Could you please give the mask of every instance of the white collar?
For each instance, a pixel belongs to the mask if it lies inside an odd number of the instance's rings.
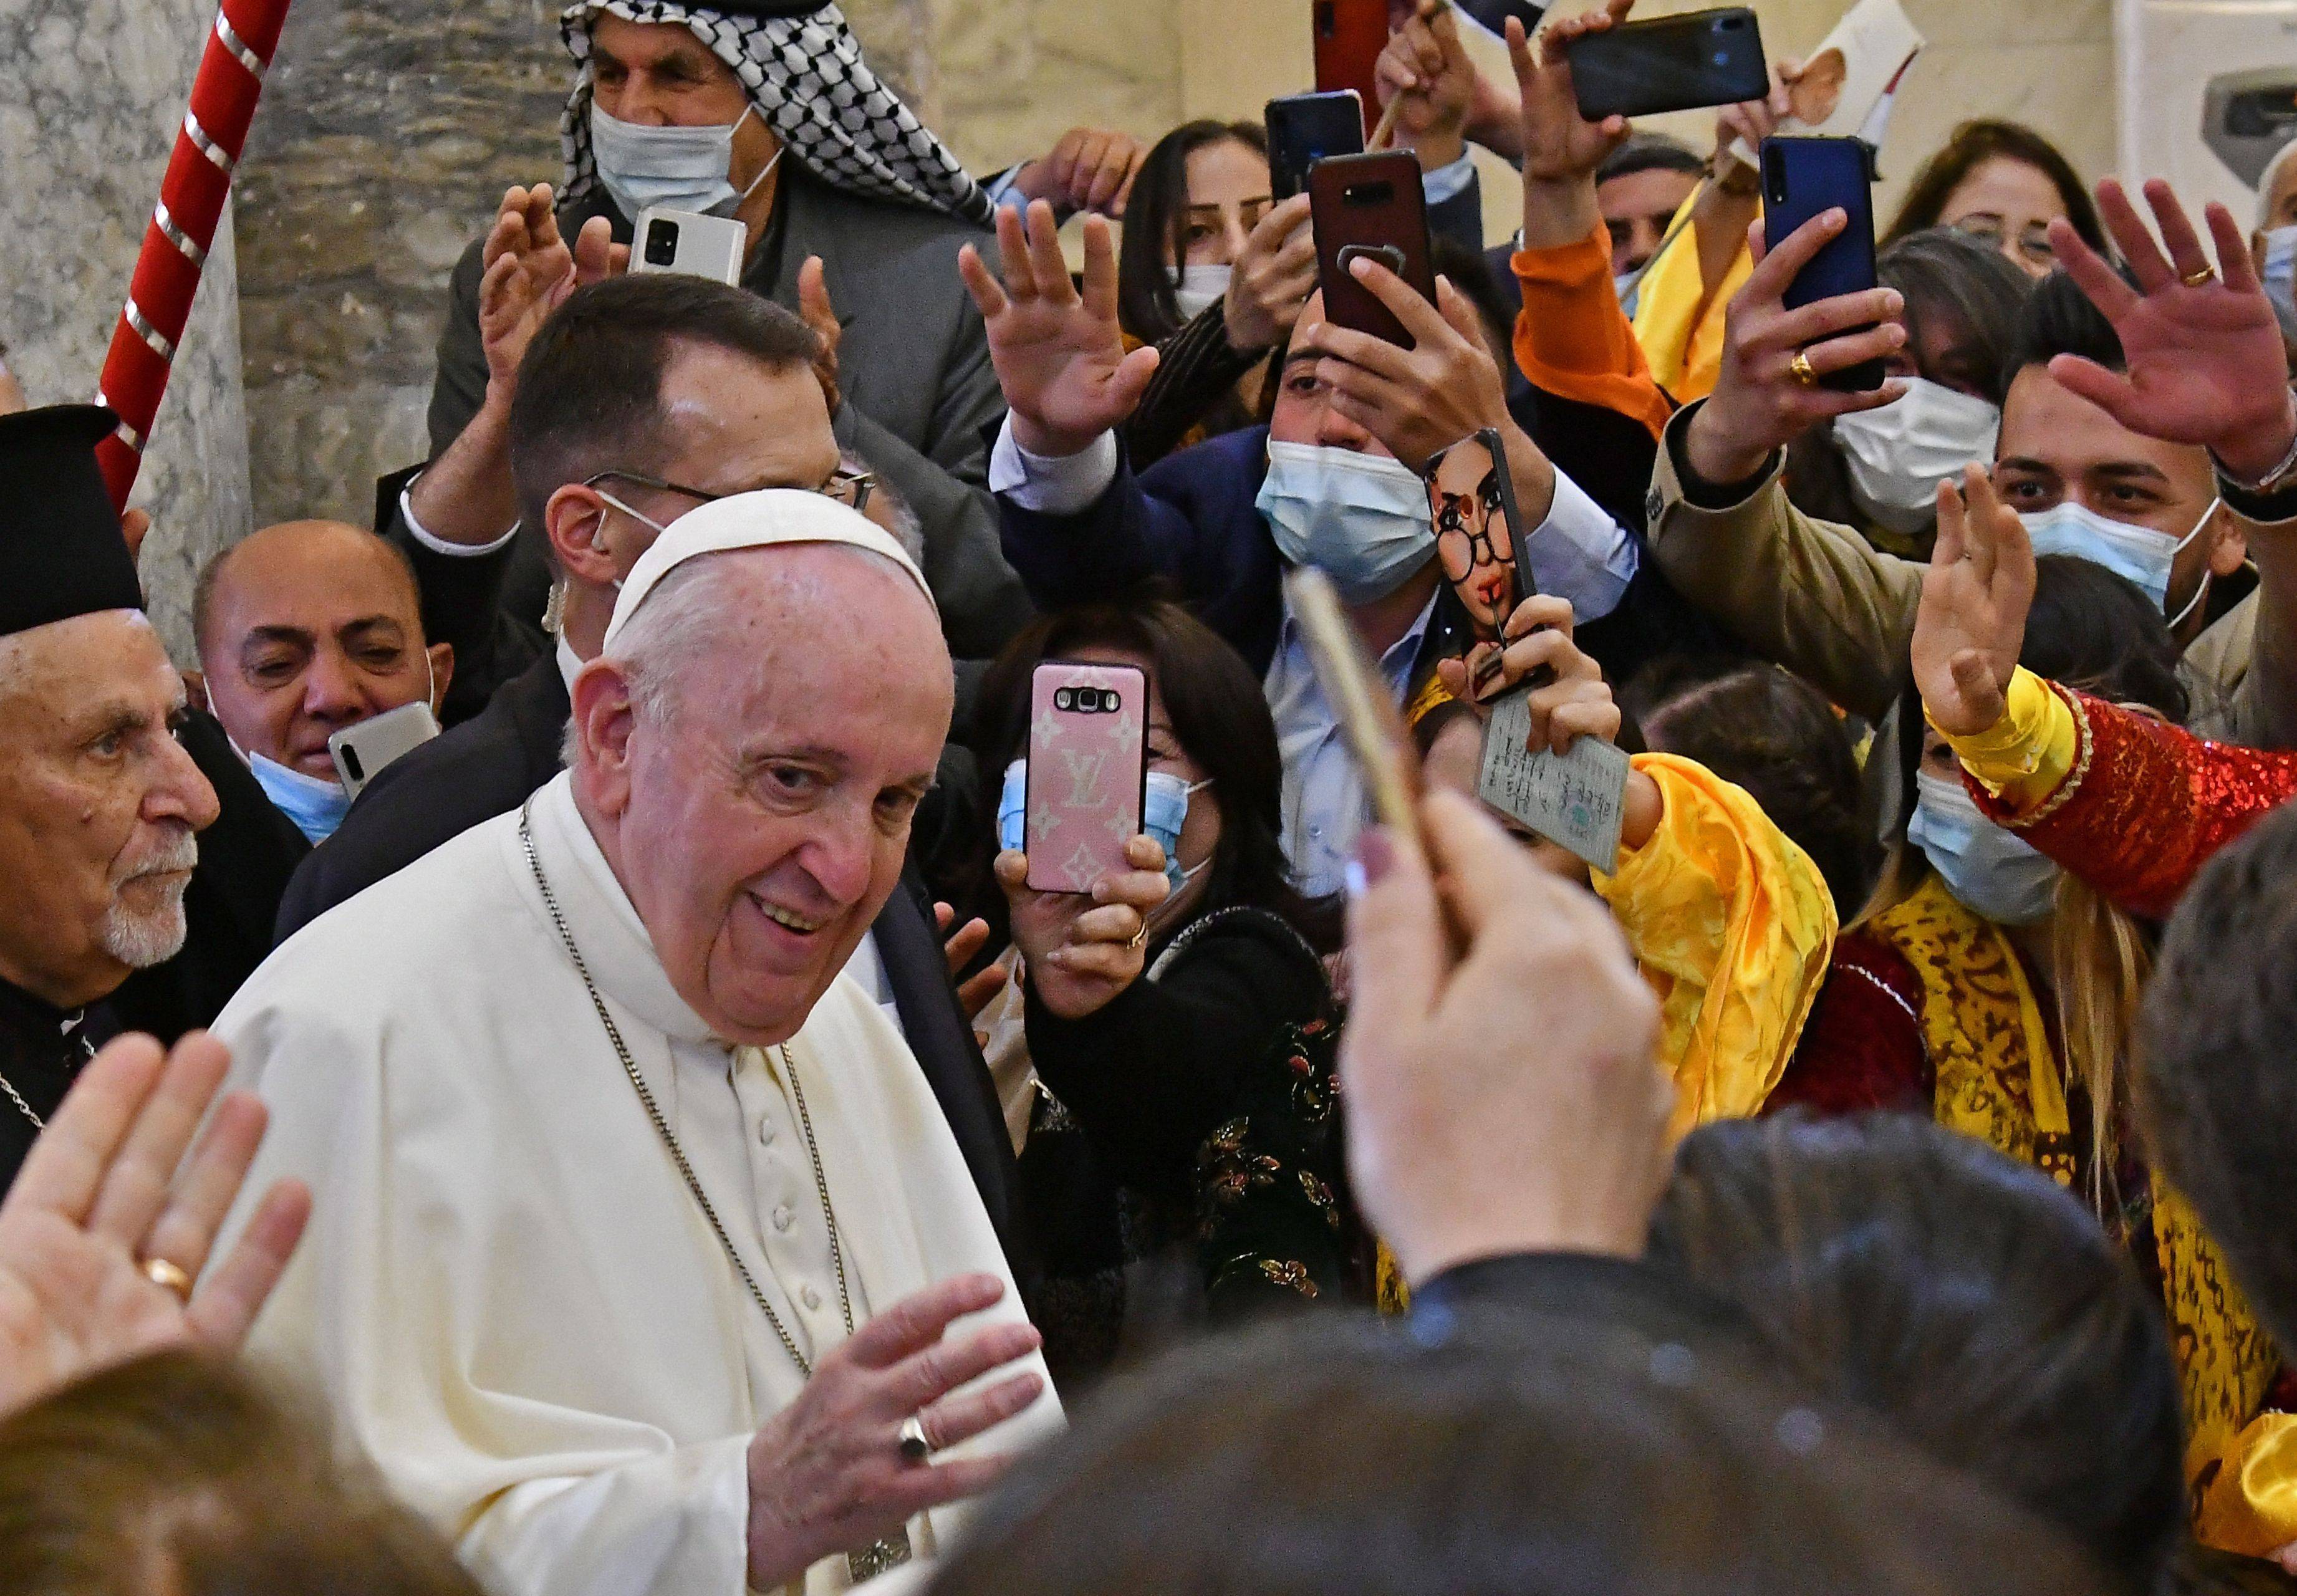
[[[585,663],[568,645],[562,632],[556,640],[555,654],[558,669],[571,700],[573,680]]]
[[[648,1025],[678,1041],[724,1044],[676,991],[661,963],[645,926],[575,803],[571,772],[563,771],[534,794],[530,813],[536,853],[572,940],[599,991]],[[518,872],[531,884],[533,875],[515,835],[510,840]]]

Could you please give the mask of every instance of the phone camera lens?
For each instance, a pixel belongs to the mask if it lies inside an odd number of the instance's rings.
[[[1055,696],[1055,704],[1058,709],[1064,711],[1072,710],[1077,706],[1078,695],[1074,689],[1064,687],[1057,690]]]
[[[1726,67],[1730,62],[1730,54],[1725,51],[1717,51],[1712,57],[1712,64],[1718,68]]]
[[[650,223],[644,246],[644,258],[648,265],[661,267],[671,266],[675,261],[679,229],[678,224],[665,219],[658,218]]]

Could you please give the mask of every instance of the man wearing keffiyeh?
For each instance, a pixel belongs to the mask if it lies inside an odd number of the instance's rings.
[[[955,270],[959,247],[981,239],[991,201],[950,152],[869,70],[840,11],[827,0],[723,0],[711,7],[662,0],[578,0],[561,13],[561,35],[578,69],[561,123],[562,182],[509,190],[489,236],[470,247],[455,271],[429,417],[434,458],[415,477],[384,483],[383,516],[432,589],[471,592],[479,560],[501,570],[500,616],[471,615],[469,631],[440,627],[468,669],[457,710],[465,714],[549,647],[541,626],[550,578],[539,529],[518,529],[506,440],[518,359],[535,326],[576,285],[621,268],[637,211],[652,203],[735,217],[748,229],[743,286],[800,311],[823,340],[819,369],[841,447],[861,458],[919,520],[925,564],[956,657],[986,658],[1028,617],[1027,602],[1000,550],[982,436],[1003,408],[980,319]]]

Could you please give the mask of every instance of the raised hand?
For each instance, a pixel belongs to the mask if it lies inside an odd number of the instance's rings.
[[[959,1388],[1031,1354],[1041,1340],[1027,1323],[1005,1323],[945,1343],[943,1335],[959,1317],[984,1311],[1002,1298],[1005,1287],[992,1275],[960,1276],[896,1302],[820,1359],[796,1400],[762,1427],[749,1447],[748,1585],[767,1592],[803,1579],[808,1567],[827,1556],[861,1550],[927,1509],[982,1493],[999,1482],[1010,1460],[1003,1457],[912,1461],[902,1453],[899,1433],[905,1419],[918,1416],[934,1451],[955,1447],[1025,1410],[1045,1389],[1042,1377],[1026,1370],[959,1395]]]
[[[547,183],[529,189],[515,185],[506,191],[495,224],[482,246],[479,308],[480,338],[490,372],[489,399],[506,405],[515,391],[517,367],[531,338],[550,312],[578,287],[618,273],[628,266],[629,246],[613,243],[610,225],[601,217],[586,223],[572,247],[564,239],[556,219],[554,193]]]
[[[1757,265],[1726,310],[1725,347],[1717,388],[1692,417],[1684,445],[1693,473],[1717,487],[1742,481],[1760,472],[1772,455],[1807,430],[1843,415],[1878,408],[1903,396],[1906,385],[1894,379],[1871,393],[1843,392],[1799,380],[1793,360],[1800,352],[1816,376],[1886,357],[1906,342],[1902,296],[1894,289],[1881,288],[1826,300],[1791,311],[1783,298],[1799,272],[1848,224],[1847,214],[1838,207],[1813,219],[1766,253],[1759,223],[1750,233]]]
[[[1290,197],[1264,213],[1250,232],[1232,270],[1223,309],[1229,345],[1239,351],[1268,350],[1288,341],[1300,314],[1317,284],[1318,264],[1310,218],[1310,199],[1304,193]]]
[[[1453,697],[1479,706],[1544,672],[1544,679],[1527,693],[1531,747],[1547,746],[1560,755],[1582,735],[1613,742],[1623,719],[1599,664],[1575,644],[1570,601],[1552,595],[1534,594],[1517,607],[1503,627],[1504,647],[1479,643],[1464,660],[1445,660],[1438,664],[1439,681]]]
[[[1029,205],[1026,229],[1009,209],[1000,208],[997,221],[1002,283],[969,243],[959,251],[959,271],[984,319],[993,363],[1011,415],[1015,440],[1031,454],[1055,457],[1075,454],[1129,417],[1154,374],[1158,358],[1153,347],[1126,353],[1116,314],[1116,258],[1106,221],[1095,216],[1085,219],[1083,292],[1072,284],[1060,248],[1051,206],[1039,200]]]
[[[1929,719],[1941,732],[1955,736],[1981,735],[1999,721],[2006,710],[2006,691],[2017,664],[2036,584],[2035,556],[2020,517],[1998,498],[1983,468],[1966,465],[1961,492],[1951,483],[1939,484],[1937,542],[1924,578],[1912,646],[1914,674]]]
[[[1320,358],[1315,375],[1330,389],[1331,407],[1369,432],[1404,464],[1418,471],[1428,457],[1481,428],[1511,429],[1503,382],[1474,307],[1445,279],[1437,279],[1437,305],[1431,305],[1401,278],[1377,261],[1361,258],[1351,263],[1352,274],[1389,309],[1416,341],[1409,350],[1360,332],[1325,322],[1305,335]]]
[[[1026,163],[1016,176],[1016,188],[1029,201],[1043,200],[1064,210],[1093,212],[1121,218],[1147,150],[1134,136],[1118,130],[1078,127],[1065,131],[1047,156]]]
[[[1674,1095],[1655,1058],[1659,1009],[1607,909],[1589,893],[1547,874],[1469,797],[1439,789],[1422,806],[1428,860],[1381,828],[1366,834],[1358,861],[1363,884],[1350,908],[1351,1012],[1338,1065],[1349,1110],[1347,1164],[1362,1209],[1414,1285],[1455,1263],[1508,1254],[1562,1249],[1636,1256],[1667,1164],[1663,1136]]]
[[[2060,355],[2050,363],[2051,376],[2134,431],[2171,442],[2207,446],[2229,470],[2245,481],[2260,481],[2285,458],[2297,432],[2297,403],[2292,400],[2287,356],[2271,305],[2261,289],[2248,245],[2230,212],[2213,202],[2204,213],[2219,259],[2213,268],[2190,220],[2167,184],[2155,178],[2144,190],[2168,250],[2167,259],[2120,184],[2108,178],[2097,187],[2101,216],[2137,283],[2133,288],[2061,218],[2051,223],[2051,240],[2061,264],[2113,325],[2123,349],[2127,374],[2115,374],[2078,356]]]
[[[1098,1011],[1140,977],[1145,967],[1147,920],[1171,893],[1163,849],[1152,837],[1136,836],[1126,846],[1130,871],[1104,877],[1086,894],[1038,893],[1026,886],[1027,857],[1017,850],[1000,852],[992,868],[1010,905],[1010,934],[1025,963],[1030,987],[1049,1010],[1062,1018],[1077,1020]]]
[[[799,310],[802,318],[817,337],[818,344],[813,367],[831,415],[834,418],[842,404],[838,368],[838,352],[843,329],[827,291],[824,267],[819,256],[809,256],[802,266],[798,280]]]
[[[1519,21],[1510,18],[1505,37],[1521,100],[1520,119],[1524,175],[1527,185],[1592,182],[1594,171],[1631,131],[1626,119],[1616,115],[1593,124],[1580,115],[1568,61],[1568,48],[1577,39],[1609,30],[1628,18],[1635,0],[1606,0],[1601,6],[1581,16],[1555,21],[1544,30],[1535,53]]]
[[[1428,170],[1448,164],[1464,152],[1464,133],[1477,88],[1476,73],[1459,38],[1456,20],[1443,0],[1420,0],[1395,28],[1375,66],[1375,94],[1382,108],[1395,105],[1395,130],[1398,144],[1415,150]]]
[[[944,941],[945,958],[952,979],[959,982],[957,991],[960,1008],[969,1021],[976,1021],[1009,983],[1009,973],[1001,963],[992,963],[967,980],[962,975],[987,943],[991,931],[986,922],[977,917],[953,930],[956,912],[949,903],[938,902],[934,906],[937,927]]]
[[[144,1262],[158,1259],[196,1279],[206,1268],[216,1234],[241,1188],[267,1123],[261,1102],[243,1093],[224,1099],[188,1161],[184,1156],[228,1068],[228,1051],[206,1032],[191,1032],[166,1055],[151,1037],[121,1037],[96,1055],[34,1145],[0,1208],[0,1412],[12,1411],[68,1382],[147,1353],[189,1343],[226,1355],[235,1352],[285,1266],[309,1213],[309,1193],[297,1181],[280,1181],[264,1195],[235,1249],[185,1299],[146,1274]]]

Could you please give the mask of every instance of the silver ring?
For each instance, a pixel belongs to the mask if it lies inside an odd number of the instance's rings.
[[[931,1457],[934,1449],[927,1437],[921,1416],[914,1413],[902,1421],[899,1433],[899,1449],[903,1459],[911,1462],[924,1462]]]

